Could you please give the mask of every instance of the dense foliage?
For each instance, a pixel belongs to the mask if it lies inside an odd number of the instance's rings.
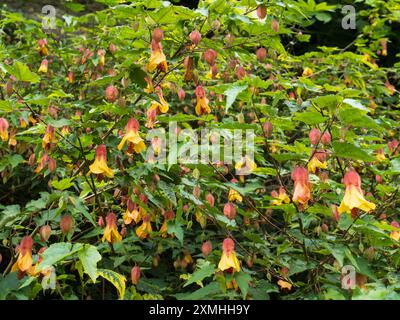
[[[398,0],[361,0],[354,3],[356,14],[356,29],[342,29],[344,3],[313,1],[201,0],[197,9],[157,0],[136,1],[98,0],[101,9],[90,13],[82,4],[66,1],[51,30],[42,29],[42,12],[16,12],[4,6],[0,12],[0,175],[0,299],[390,299],[399,299],[400,227],[398,221],[400,159],[399,134],[399,45],[400,4]],[[167,139],[178,133],[178,149],[166,149],[168,160],[188,152],[188,138],[179,136],[180,132],[222,129],[233,137],[234,130],[254,130],[254,162],[249,158],[235,158],[233,163],[217,161],[199,163],[158,161],[154,158],[163,151],[163,138],[146,139],[151,130],[165,128]],[[326,42],[321,29],[345,39],[350,41],[340,47]],[[343,281],[343,269],[354,268],[354,286],[349,290]],[[251,174],[242,175],[236,170],[247,164]],[[205,137],[215,145],[215,135]]]

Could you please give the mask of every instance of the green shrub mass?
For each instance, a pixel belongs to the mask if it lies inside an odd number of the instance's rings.
[[[48,19],[50,14],[42,14],[41,3],[29,9],[11,4],[0,7],[0,299],[399,299],[400,225],[397,222],[399,213],[399,140],[400,3],[398,0],[362,0],[355,2],[306,0],[201,0],[199,3],[131,0],[61,1],[55,5],[56,19]],[[199,161],[180,158],[197,147],[182,135],[209,130],[205,137],[207,144],[219,147],[214,132],[222,132],[232,139],[234,132],[254,132],[254,157]],[[161,151],[166,141],[177,139],[177,148],[166,142],[166,161],[158,161],[149,151]],[[165,129],[164,138],[149,138],[149,133]],[[244,140],[232,144],[250,151],[251,144]],[[236,170],[248,164],[248,175]]]

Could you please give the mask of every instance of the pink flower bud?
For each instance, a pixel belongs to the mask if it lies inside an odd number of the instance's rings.
[[[233,203],[229,202],[227,203],[226,203],[223,210],[224,214],[228,219],[233,220],[236,216],[236,209]]]
[[[180,101],[183,101],[185,99],[185,95],[186,95],[184,90],[181,88],[180,88],[178,92],[178,97]]]
[[[210,193],[208,193],[205,198],[208,203],[209,203],[211,207],[214,207],[214,196]]]
[[[331,136],[329,132],[327,131],[322,135],[321,140],[321,141],[324,145],[328,145],[331,141]]]
[[[141,271],[139,266],[134,266],[131,270],[131,280],[134,285],[137,285],[140,279],[141,275]]]
[[[311,144],[316,145],[317,145],[319,141],[321,138],[321,133],[319,129],[315,128],[311,129],[311,130],[309,134],[309,137]]]
[[[109,50],[113,55],[117,50],[117,48],[115,44],[111,43],[109,46]]]
[[[263,127],[264,133],[266,137],[270,137],[272,134],[273,130],[273,126],[271,122],[269,121],[265,121],[263,125]]]
[[[60,223],[60,227],[63,234],[66,234],[70,232],[73,226],[73,220],[71,216],[69,215],[65,215],[61,218]]]
[[[261,62],[263,62],[265,59],[267,55],[267,52],[265,48],[261,47],[262,48],[257,49],[256,54],[257,60]]]
[[[106,88],[105,93],[105,97],[108,102],[112,102],[111,103],[116,101],[118,97],[118,89],[112,85],[110,85]]]
[[[195,30],[190,33],[190,38],[193,44],[197,45],[201,40],[201,35],[199,31]]]
[[[209,49],[205,51],[204,56],[205,61],[211,66],[215,64],[215,61],[217,57],[217,55],[216,51],[212,49]]]
[[[273,19],[271,23],[271,26],[274,31],[274,32],[278,33],[279,31],[279,22],[275,19]]]
[[[267,11],[267,7],[263,5],[259,5],[257,8],[257,15],[259,19],[264,19],[266,17]]]
[[[102,229],[104,226],[104,220],[102,216],[100,216],[98,220],[98,224]]]
[[[153,31],[152,38],[152,39],[158,43],[162,41],[163,39],[163,30],[159,28],[157,28]]]
[[[210,253],[211,255],[212,249],[212,245],[211,241],[205,241],[204,243],[203,241],[202,248],[202,252],[205,257],[207,257]]]
[[[51,233],[52,231],[50,226],[48,225],[44,225],[46,226],[42,226],[39,231],[40,237],[42,241],[47,242],[51,235]]]

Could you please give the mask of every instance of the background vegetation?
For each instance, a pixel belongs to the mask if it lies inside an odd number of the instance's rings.
[[[42,29],[41,2],[9,2],[0,7],[0,133],[2,140],[0,147],[0,299],[398,299],[400,286],[398,268],[400,262],[398,217],[400,160],[399,155],[399,58],[400,4],[399,0],[319,1],[286,1],[218,0],[169,2],[154,0],[139,1],[100,0],[92,1],[55,1],[57,11],[56,28],[50,32]],[[149,108],[161,98],[154,88],[160,87],[170,110],[156,115],[155,128],[167,128],[170,121],[176,121],[181,129],[253,129],[256,133],[255,168],[250,176],[240,177],[235,174],[235,164],[162,164],[146,160],[146,151],[127,153],[127,147],[118,149],[129,119],[134,118],[139,122],[139,135],[144,139],[149,129]],[[349,184],[342,180],[348,171],[358,171],[365,199],[377,206],[368,212],[356,209],[341,213],[337,211]],[[310,199],[293,201],[295,188],[292,174],[297,165],[307,168],[317,151],[326,161],[325,167],[309,172]],[[222,244],[227,237],[233,240],[241,271],[221,270],[219,263],[224,252]],[[114,177],[93,174],[96,149],[105,144],[108,165]],[[342,29],[342,6],[352,4],[356,10],[356,30]],[[341,274],[344,265],[354,266],[356,273],[356,287],[351,290],[342,289]],[[197,86],[204,87],[211,112],[199,115],[195,111]],[[168,68],[148,68],[152,52],[161,43]],[[102,241],[109,228],[115,227],[123,241]],[[142,218],[131,221],[127,218],[134,211]],[[149,222],[153,232],[142,231]]]

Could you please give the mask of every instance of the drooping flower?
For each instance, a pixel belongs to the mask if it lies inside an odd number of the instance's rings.
[[[379,161],[377,162],[382,162],[386,160],[387,159],[385,155],[384,150],[383,148],[379,149],[378,149],[376,153],[376,159]]]
[[[8,121],[4,118],[0,118],[0,136],[1,140],[5,142],[8,141],[8,136],[9,138],[8,131],[9,125]]]
[[[244,201],[243,200],[242,196],[237,191],[232,188],[230,188],[228,194],[228,200],[231,202],[236,202],[234,201],[240,202]],[[235,179],[232,179],[231,181],[232,183],[236,183],[239,182]]]
[[[117,219],[114,213],[110,212],[109,212],[106,217],[106,226],[102,239],[102,243],[106,240],[110,243],[112,244],[116,242],[122,241],[122,237],[117,228]]]
[[[279,192],[273,191],[271,192],[271,196],[275,198],[271,201],[271,205],[276,205],[274,206],[280,205],[284,203],[286,204],[290,202],[290,198],[289,197],[286,193],[285,189],[282,187],[280,187]]]
[[[98,58],[99,56],[99,60],[98,64],[101,68],[104,67],[105,63],[105,57],[106,51],[103,49],[99,49],[97,52]]]
[[[150,235],[152,231],[152,227],[150,222],[151,218],[151,216],[152,215],[148,214],[147,215],[143,217],[143,222],[141,226],[136,229],[136,235],[142,240],[146,238]]]
[[[355,208],[368,212],[375,209],[376,205],[373,203],[368,201],[364,198],[362,189],[361,188],[361,179],[357,172],[353,170],[349,170],[345,175],[343,181],[346,187],[344,197],[338,209],[339,213],[347,212],[351,212]]]
[[[323,150],[319,150],[321,151],[315,151],[311,159],[308,163],[308,171],[314,173],[318,170],[316,169],[326,169],[328,164],[327,165],[326,158],[326,152]]]
[[[256,163],[247,156],[243,157],[242,157],[240,161],[239,161],[235,164],[236,174],[241,175],[247,175],[254,171],[257,167]]]
[[[71,71],[70,70],[67,74],[67,77],[66,78],[68,83],[72,84],[74,81],[74,73]]]
[[[164,72],[168,72],[168,67],[166,57],[163,51],[161,42],[157,42],[154,38],[151,43],[151,53],[149,61],[147,65],[146,66],[147,71],[152,72],[157,68],[162,71]]]
[[[166,212],[165,211],[164,217],[164,221],[159,231],[161,236],[164,238],[166,238],[168,234],[167,231],[168,230],[167,226],[167,222],[175,217],[175,215],[174,211],[170,210]]]
[[[390,236],[390,238],[395,239],[393,240],[399,241],[400,239],[400,224],[396,221],[392,221],[391,224],[392,227],[396,228],[396,230],[391,231]]]
[[[313,75],[313,70],[311,68],[307,67],[306,66],[303,70],[303,74],[302,72],[303,77],[311,77],[309,76]]]
[[[136,119],[132,118],[128,121],[128,122],[126,126],[126,133],[122,139],[118,146],[118,150],[121,150],[126,142],[128,142],[128,151],[130,154],[133,150],[138,154],[142,152],[142,151],[146,149],[146,146],[143,139],[140,137],[139,132],[139,123]]]
[[[288,282],[281,279],[277,281],[277,283],[281,289],[284,289],[291,290],[292,286],[293,285]]]
[[[45,39],[39,39],[38,42],[38,51],[41,56],[46,56],[48,55],[47,40]]]
[[[90,172],[97,175],[105,175],[109,178],[113,178],[114,174],[112,170],[108,167],[107,162],[107,157],[106,146],[104,144],[97,146],[95,160],[92,165],[89,166]]]
[[[148,75],[144,77],[145,82],[146,80],[147,85],[145,89],[144,88],[144,92],[149,93],[155,92],[154,91],[153,83],[151,77],[149,77]]]
[[[381,54],[382,52],[382,56],[387,56],[387,39],[381,39],[380,42],[382,49]]]
[[[32,266],[33,260],[32,255],[33,239],[29,236],[25,236],[21,241],[20,245],[17,249],[18,255],[17,260],[12,267],[11,271],[14,272],[20,270],[18,271],[24,272],[29,270]]]
[[[194,62],[193,57],[187,56],[184,60],[184,66],[185,70],[184,77],[184,81],[188,82],[189,81],[193,79],[194,73]]]
[[[12,131],[11,129],[10,135],[9,142],[8,144],[13,147],[15,147],[17,145],[16,134],[17,133],[15,129],[13,129]]]
[[[399,144],[398,140],[394,139],[392,140],[391,141],[387,143],[387,145],[390,151],[390,153],[397,155],[399,152],[400,151]]]
[[[34,170],[35,173],[39,173],[40,171],[44,169],[45,166],[49,159],[49,157],[47,153],[44,153],[42,157],[39,159],[39,163],[38,167]]]
[[[211,113],[211,110],[208,104],[209,101],[208,100],[206,97],[206,93],[203,87],[201,86],[197,86],[195,90],[196,98],[197,96],[197,101],[195,109],[196,114],[199,116],[203,114],[207,114]]]
[[[47,73],[48,71],[48,61],[47,59],[43,59],[40,66],[38,70],[39,73]]]
[[[137,223],[141,220],[141,216],[140,211],[131,199],[129,198],[127,201],[127,208],[123,216],[124,223],[127,225],[131,224],[133,222]]]
[[[56,143],[57,141],[57,140],[55,136],[55,129],[53,126],[49,125],[48,125],[46,129],[45,134],[42,140],[42,146],[45,150],[49,150],[51,146],[52,143]]]
[[[222,271],[228,270],[232,273],[236,272],[240,272],[240,264],[238,259],[237,258],[235,250],[235,245],[234,241],[230,238],[226,238],[223,242],[223,246],[222,244],[223,250],[222,255],[220,261],[218,265],[218,269]]]
[[[150,109],[148,110],[156,110],[156,113],[167,113],[169,109],[169,105],[164,98],[162,90],[160,86],[155,87],[155,91],[158,96],[160,102],[153,100],[151,103]]]
[[[308,177],[308,170],[303,167],[298,167],[295,167],[293,171],[291,176],[293,181],[294,181],[294,185],[293,202],[298,203],[302,205],[307,205],[309,200],[311,199],[311,186]]]

